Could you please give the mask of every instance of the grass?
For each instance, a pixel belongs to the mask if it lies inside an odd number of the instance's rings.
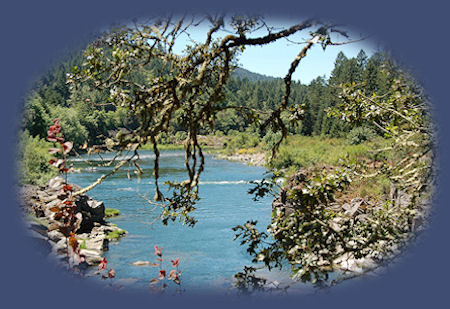
[[[390,141],[385,139],[379,138],[356,145],[351,145],[346,139],[340,138],[333,138],[298,136],[289,136],[285,142],[280,146],[278,157],[270,164],[270,168],[285,169],[288,175],[295,172],[301,168],[311,168],[318,165],[341,166],[344,159],[366,162],[368,173],[372,173],[377,170],[372,166],[372,163],[378,161],[374,151],[389,146]],[[386,199],[389,193],[390,187],[390,180],[384,175],[379,175],[375,177],[353,181],[345,191],[336,195],[336,198],[342,200],[350,200],[356,197],[366,197],[374,201],[378,201]],[[388,154],[388,159],[392,159],[397,154]]]
[[[118,209],[110,208],[105,208],[105,218],[107,218],[117,216],[121,213],[120,212]]]
[[[283,168],[293,165],[298,168],[305,167],[310,167],[318,163],[330,165],[339,165],[341,159],[345,158],[362,160],[371,158],[371,151],[377,149],[388,146],[387,140],[380,139],[369,142],[365,142],[357,145],[350,145],[345,139],[301,136],[296,136],[289,136],[284,143],[280,146],[278,158],[274,162],[272,167]]]

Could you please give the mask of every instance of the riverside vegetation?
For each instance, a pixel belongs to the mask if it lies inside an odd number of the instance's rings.
[[[125,164],[134,164],[138,178],[141,174],[138,149],[152,149],[155,155],[153,174],[156,186],[155,198],[149,203],[161,206],[163,224],[177,220],[192,227],[197,223],[193,214],[198,196],[199,179],[204,167],[204,151],[209,149],[226,155],[266,153],[265,165],[273,174],[250,190],[257,198],[266,194],[274,195],[272,222],[264,232],[257,231],[252,220],[235,228],[236,235],[256,263],[270,268],[289,264],[294,279],[322,286],[340,281],[330,279],[330,274],[338,272],[341,279],[374,269],[396,256],[424,225],[430,199],[434,140],[428,102],[420,86],[385,53],[376,53],[369,58],[362,50],[355,59],[339,53],[329,79],[317,78],[307,85],[292,81],[292,74],[312,46],[320,45],[325,49],[337,44],[335,32],[347,39],[347,34],[334,25],[316,20],[306,20],[286,29],[279,30],[269,27],[262,18],[236,16],[229,18],[208,16],[205,20],[211,25],[204,42],[192,42],[180,56],[172,52],[177,36],[193,28],[194,21],[164,19],[148,24],[121,27],[102,34],[81,53],[73,55],[50,71],[39,80],[27,99],[19,148],[20,178],[22,183],[42,185],[57,173],[48,167],[48,144],[44,139],[53,118],[60,118],[66,139],[73,141],[74,151],[100,154],[105,151],[129,152],[131,157],[101,163],[108,165],[116,164],[112,173]],[[288,37],[309,30],[310,39],[299,45],[299,51],[284,79],[261,76],[236,67],[235,59],[250,45],[264,45]],[[186,155],[185,166],[188,178],[182,182],[169,182],[171,190],[165,197],[158,188],[160,149],[183,149]],[[249,292],[266,288],[266,280],[256,275],[252,265],[236,275],[236,285],[241,291]],[[104,178],[79,191],[83,193],[102,182]],[[224,28],[232,34],[223,37],[219,35]],[[266,34],[258,36],[256,30],[265,29]],[[286,179],[280,188],[278,178]]]

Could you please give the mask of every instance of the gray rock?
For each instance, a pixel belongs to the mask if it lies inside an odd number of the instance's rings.
[[[56,190],[61,188],[65,181],[62,177],[57,176],[49,180],[47,184],[47,189],[51,189]]]
[[[54,195],[40,196],[41,201],[45,202],[43,203],[48,203],[54,201],[54,200],[58,200],[59,202],[58,195],[56,194],[52,194]]]
[[[47,233],[49,239],[55,242],[56,243],[60,241],[61,239],[65,239],[65,237],[62,233],[57,230],[53,230]]]
[[[65,238],[60,240],[57,242],[50,241],[52,242],[50,242],[52,245],[52,252],[56,254],[63,254],[67,252],[67,245],[66,240]]]
[[[45,204],[45,208],[48,209],[53,207],[56,206],[61,203],[61,200],[58,199],[54,199],[56,200],[52,200],[51,202]]]
[[[108,250],[109,245],[109,241],[105,238],[105,234],[101,233],[97,233],[99,234],[90,235],[90,237],[84,241],[87,249],[94,250],[101,252],[107,250]]]

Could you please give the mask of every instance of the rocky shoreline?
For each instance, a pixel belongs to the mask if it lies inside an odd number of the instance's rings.
[[[67,248],[67,239],[57,228],[57,222],[53,219],[54,213],[49,209],[61,202],[58,198],[58,192],[60,192],[64,184],[64,179],[60,177],[51,178],[45,186],[41,187],[30,185],[25,185],[19,188],[19,199],[26,217],[26,224],[31,236],[40,242],[44,253],[52,260],[56,260],[58,264],[64,267],[68,267]],[[117,236],[123,236],[127,233],[113,224],[105,221],[105,207],[103,202],[95,200],[85,194],[81,194],[73,198],[76,206],[75,214],[78,220],[79,228],[75,236],[78,242],[80,249],[80,254],[84,257],[84,261],[79,265],[81,269],[87,270],[90,266],[94,266],[100,263],[104,254],[108,249],[110,241],[114,241]],[[77,186],[73,185],[75,189],[82,189]],[[115,236],[113,239],[111,235]]]

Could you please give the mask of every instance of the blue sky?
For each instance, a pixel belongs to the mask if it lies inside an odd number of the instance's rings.
[[[302,44],[296,44],[283,39],[264,46],[252,46],[246,47],[245,51],[237,58],[240,66],[250,71],[270,76],[279,77],[284,77],[288,71],[291,63],[304,45]],[[293,76],[293,80],[300,81],[304,84],[309,84],[311,80],[319,76],[324,76],[328,78],[334,66],[334,62],[338,53],[341,51],[349,58],[356,56],[362,48],[369,57],[381,47],[369,39],[367,39],[361,41],[339,46],[328,46],[324,52],[320,45],[313,46],[308,52],[307,56],[302,59]],[[190,38],[197,41],[205,41],[208,24],[203,24],[190,30]],[[189,40],[188,36],[181,36],[179,41],[175,44],[174,51],[180,53]],[[303,42],[311,38],[307,31],[302,31],[291,38],[295,42]],[[272,21],[266,22],[271,26],[278,27],[282,26],[287,27],[296,23],[295,21]],[[350,35],[352,40],[356,40],[366,36],[368,34],[361,34],[356,31],[343,27]],[[342,42],[348,39],[337,34],[333,39],[337,42]],[[223,37],[229,33],[222,32],[217,35]],[[254,35],[262,35],[266,32],[258,32]]]

